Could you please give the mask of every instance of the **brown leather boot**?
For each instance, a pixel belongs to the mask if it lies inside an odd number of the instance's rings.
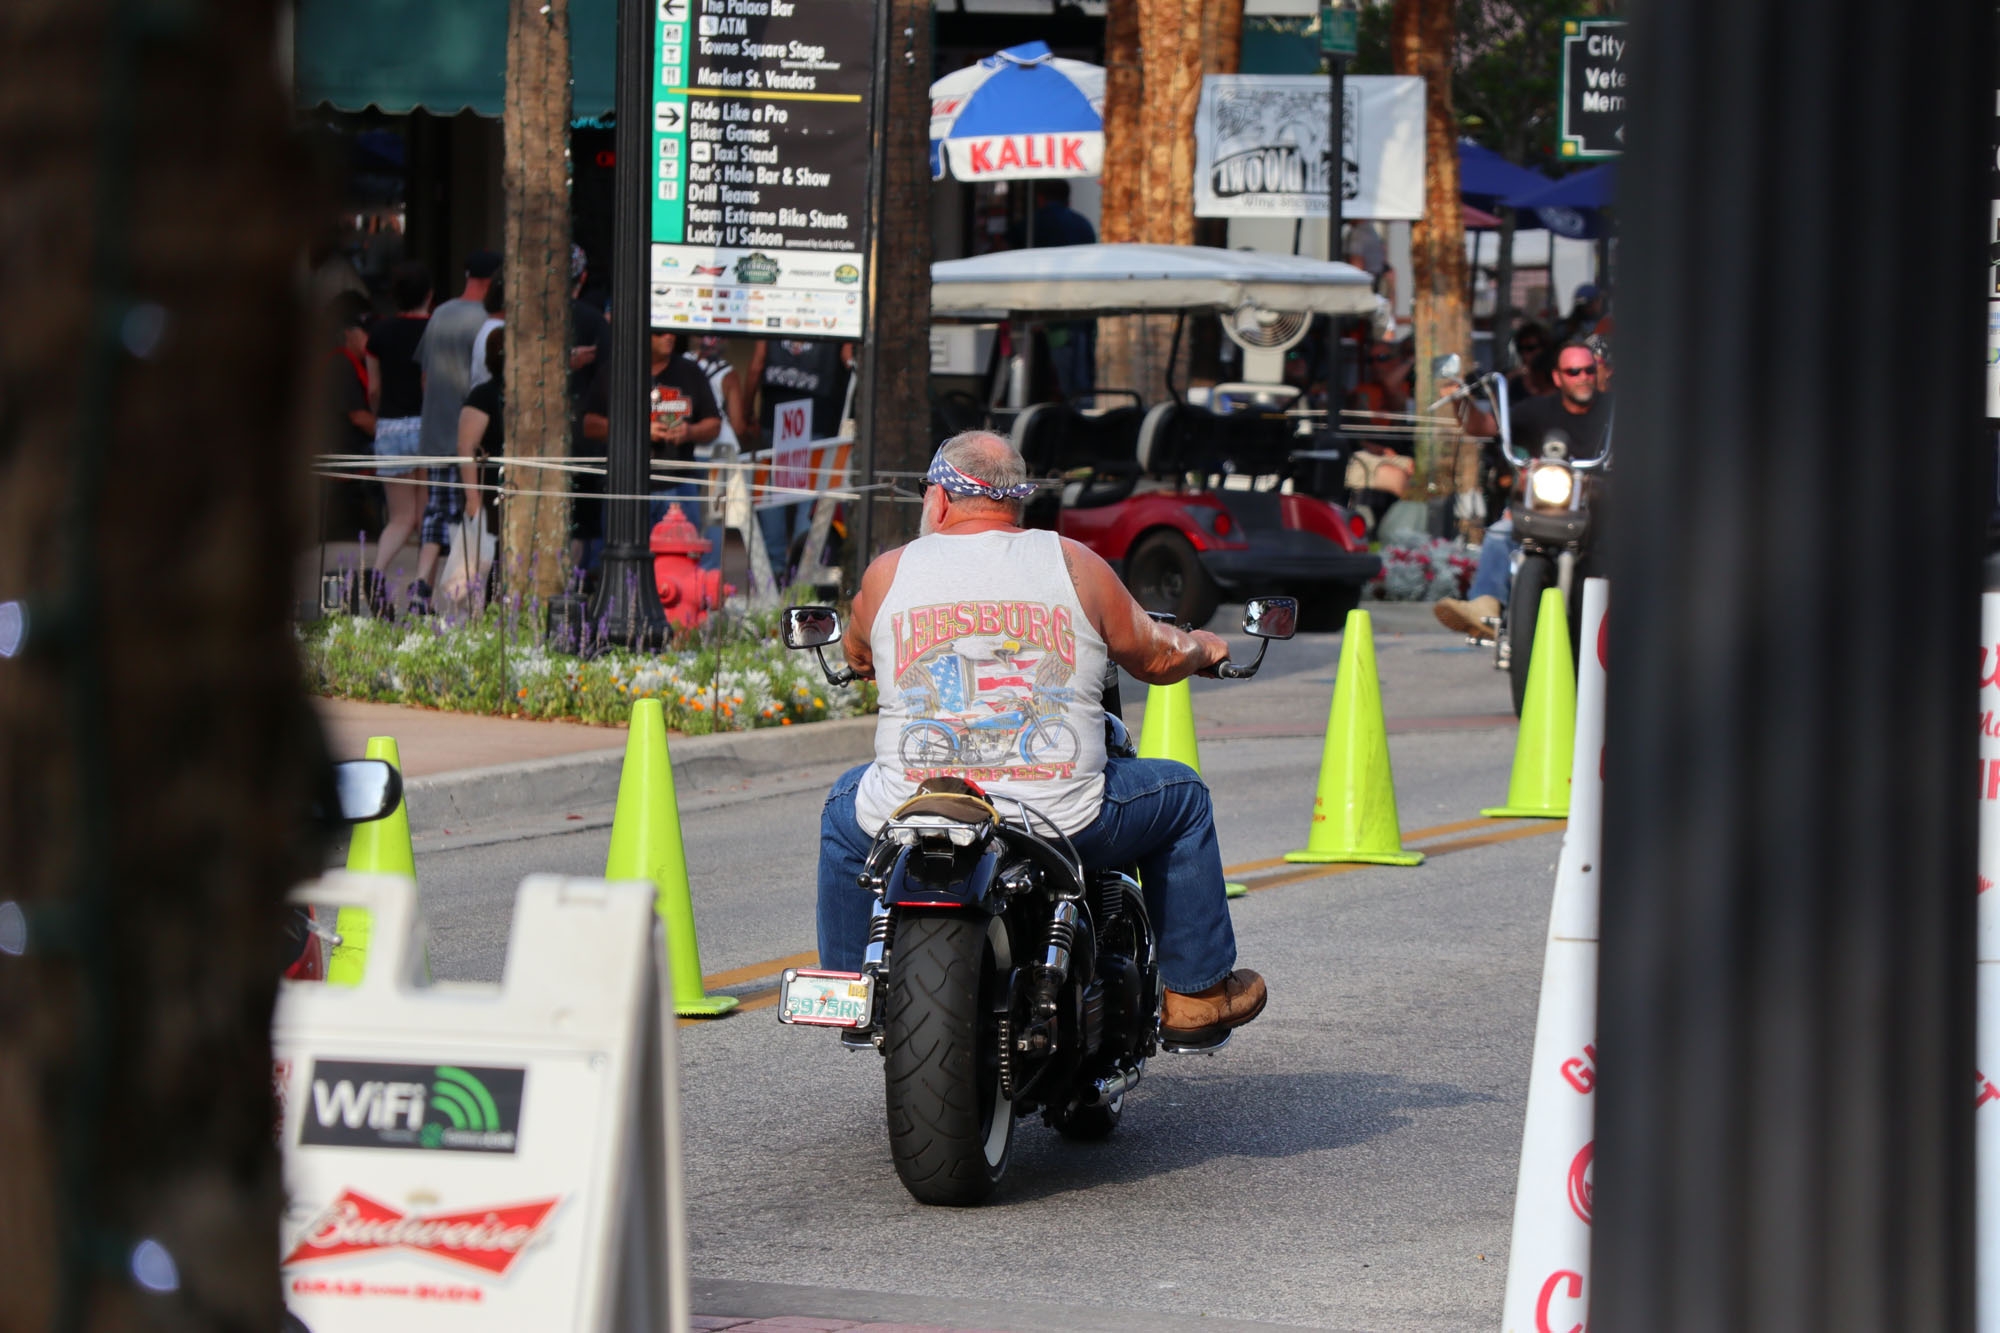
[[[1486,595],[1468,600],[1442,599],[1434,604],[1434,616],[1447,628],[1482,641],[1492,641],[1496,630],[1487,621],[1497,621],[1502,613],[1498,598]]]
[[[1192,994],[1165,991],[1162,1012],[1162,1038],[1178,1044],[1203,1045],[1218,1041],[1232,1029],[1248,1023],[1262,1013],[1268,998],[1266,984],[1260,975],[1248,969],[1236,969],[1220,983]]]

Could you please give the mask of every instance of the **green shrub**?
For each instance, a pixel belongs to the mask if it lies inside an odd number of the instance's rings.
[[[557,651],[545,644],[534,616],[523,617],[495,604],[467,620],[433,617],[398,623],[339,614],[298,627],[308,688],[321,695],[499,716],[622,725],[634,699],[656,697],[663,702],[668,727],[691,734],[795,724],[873,712],[877,695],[870,681],[842,689],[829,688],[810,654],[788,652],[777,636],[777,612],[717,617],[657,655],[612,648],[590,657]]]

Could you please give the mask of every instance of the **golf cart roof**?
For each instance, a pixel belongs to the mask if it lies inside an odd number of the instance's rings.
[[[934,315],[991,319],[1009,314],[1090,315],[1154,311],[1229,311],[1250,304],[1285,313],[1370,315],[1377,305],[1369,274],[1351,265],[1308,258],[1211,247],[1118,243],[1004,251],[932,264],[932,308]]]

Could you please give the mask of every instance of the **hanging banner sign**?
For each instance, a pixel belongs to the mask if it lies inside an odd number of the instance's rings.
[[[863,327],[874,0],[659,0],[656,20],[651,249],[651,321],[657,326],[729,333],[784,331],[794,337],[859,339]]]
[[[1217,75],[1205,77],[1196,125],[1195,212],[1202,217],[1327,217],[1330,95],[1327,79],[1317,76]],[[1422,216],[1424,195],[1424,87],[1422,78],[1405,76],[1349,76],[1345,81],[1342,163],[1343,216],[1356,219],[1413,220]]]

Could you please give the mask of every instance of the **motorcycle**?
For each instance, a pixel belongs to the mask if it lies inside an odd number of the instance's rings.
[[[1612,455],[1612,432],[1607,423],[1601,455],[1591,460],[1570,457],[1571,440],[1556,430],[1535,443],[1535,457],[1517,448],[1513,440],[1505,378],[1496,371],[1438,400],[1431,410],[1462,397],[1486,395],[1497,423],[1502,453],[1516,469],[1519,483],[1510,511],[1520,548],[1514,557],[1511,592],[1495,634],[1495,667],[1509,674],[1514,709],[1518,717],[1524,704],[1542,593],[1551,586],[1560,590],[1571,626],[1581,624],[1582,579],[1576,570],[1595,564],[1593,499],[1599,498],[1599,473],[1607,477]],[[1460,367],[1455,354],[1440,360],[1439,378],[1457,378]]]
[[[1159,1018],[1163,995],[1154,932],[1133,866],[1087,866],[1062,830],[1034,807],[1012,798],[991,801],[978,786],[954,777],[933,777],[884,825],[873,843],[860,884],[875,896],[861,971],[795,968],[782,973],[778,1017],[784,1024],[835,1028],[849,1049],[878,1051],[884,1060],[887,1121],[894,1168],[913,1198],[928,1204],[968,1206],[990,1197],[1007,1170],[1016,1121],[1036,1113],[1066,1139],[1099,1140],[1116,1130],[1127,1094],[1159,1051],[1218,1050],[1229,1034],[1199,1046],[1163,1041]],[[1243,630],[1261,642],[1250,664],[1221,663],[1214,673],[1225,680],[1255,676],[1271,641],[1292,638],[1299,614],[1296,599],[1272,597],[1247,602]],[[789,608],[782,626],[787,648],[811,650],[836,688],[856,679],[852,668],[832,669],[822,649],[841,638],[840,618],[830,606]],[[1114,693],[1106,691],[1107,750],[1114,755],[1134,754]]]

